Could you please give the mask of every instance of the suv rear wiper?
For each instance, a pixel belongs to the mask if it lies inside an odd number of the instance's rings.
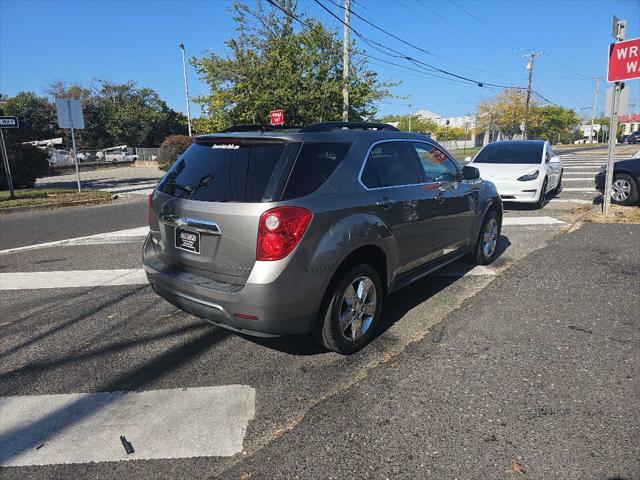
[[[191,195],[201,188],[207,186],[211,180],[215,178],[216,175],[210,174],[204,176],[196,183],[192,185],[184,185],[176,183],[172,183],[172,187],[173,186],[182,190]]]

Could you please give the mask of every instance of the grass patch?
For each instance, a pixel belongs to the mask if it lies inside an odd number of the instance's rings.
[[[16,198],[11,199],[8,191],[0,191],[0,212],[19,207],[60,206],[67,206],[71,205],[103,203],[111,200],[111,192],[85,190],[79,193],[75,189],[59,188],[32,188],[30,189],[20,189],[15,191]]]
[[[588,223],[619,224],[640,224],[640,206],[627,206],[611,205],[611,211],[609,215],[605,215],[598,209],[586,217],[584,221]]]
[[[461,149],[449,150],[456,160],[463,162],[466,156],[474,157],[479,151],[482,147],[474,147],[472,148]]]

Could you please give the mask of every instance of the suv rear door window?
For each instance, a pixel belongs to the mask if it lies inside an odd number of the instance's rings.
[[[261,202],[268,183],[285,148],[286,143],[266,144],[254,143],[246,144],[194,143],[178,159],[167,173],[159,185],[158,190],[174,197],[211,202]]]
[[[352,144],[346,143],[304,143],[297,158],[283,195],[283,200],[297,198],[308,195],[318,189],[327,180],[344,158],[349,149]]]
[[[408,149],[405,141],[393,141],[391,142],[383,142],[375,145],[371,150],[361,177],[362,183],[369,189],[397,186],[418,184],[423,182],[421,177],[414,157]]]

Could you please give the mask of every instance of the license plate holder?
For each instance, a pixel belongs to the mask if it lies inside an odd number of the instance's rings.
[[[175,229],[175,247],[181,250],[196,254],[200,254],[200,232],[189,230],[184,229],[177,227]]]

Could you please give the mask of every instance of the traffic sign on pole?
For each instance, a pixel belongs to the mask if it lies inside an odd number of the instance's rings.
[[[19,122],[17,117],[13,116],[0,116],[0,149],[3,159],[8,188],[10,193],[10,198],[15,198],[15,194],[12,179],[8,156],[2,130],[6,128],[19,128]]]
[[[80,181],[76,147],[74,129],[84,129],[84,122],[81,102],[77,99],[64,99],[56,98],[56,103],[58,122],[60,128],[67,128],[71,129],[73,152],[75,167],[76,171],[78,192],[81,192],[81,185]]]
[[[603,214],[608,215],[610,210],[612,186],[613,182],[615,149],[617,141],[617,129],[620,98],[623,87],[622,81],[640,78],[640,38],[625,41],[626,20],[621,20],[613,15],[612,30],[612,35],[617,42],[609,45],[609,58],[607,68],[607,82],[615,82],[615,86],[612,92],[611,101],[611,117],[605,182],[603,204]]]
[[[609,53],[607,75],[607,81],[611,83],[616,82],[640,78],[640,38],[637,38],[610,44],[609,49]]]
[[[0,116],[0,128],[19,128],[19,124],[18,117],[12,116]]]

